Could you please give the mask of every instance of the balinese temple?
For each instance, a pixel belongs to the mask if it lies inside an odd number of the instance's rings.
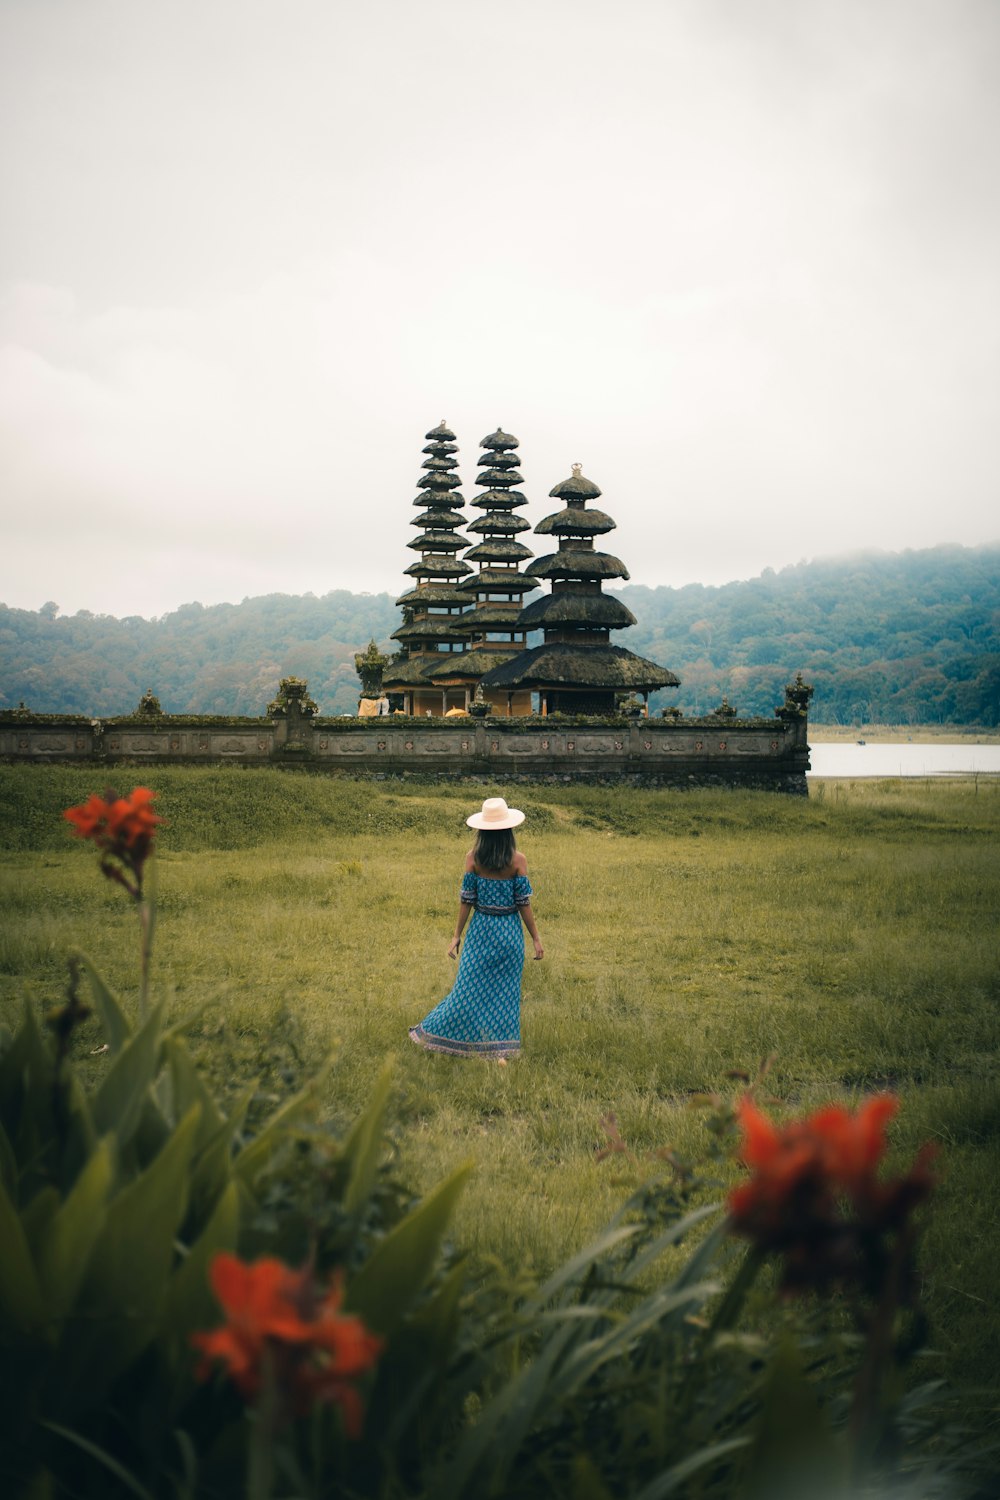
[[[583,476],[580,464],[574,464],[571,477],[552,488],[550,496],[563,502],[563,508],[538,522],[535,532],[559,539],[557,552],[536,559],[524,570],[528,577],[551,581],[551,593],[523,608],[516,623],[524,631],[543,629],[543,643],[491,669],[482,679],[483,693],[495,703],[494,712],[502,712],[499,699],[511,703],[525,693],[539,693],[541,713],[613,715],[622,694],[636,694],[647,700],[651,690],[680,684],[675,674],[608,641],[611,631],[636,624],[634,615],[617,597],[603,592],[603,580],[630,577],[625,565],[615,556],[595,550],[594,539],[615,529],[615,521],[601,510],[587,508],[587,502],[602,496],[598,486]]]
[[[403,610],[403,625],[391,636],[403,647],[400,656],[392,661],[383,674],[384,692],[399,696],[406,713],[443,715],[450,709],[467,707],[466,689],[452,685],[452,657],[464,651],[467,631],[462,618],[470,597],[457,586],[472,570],[471,565],[456,556],[468,546],[467,538],[460,533],[465,521],[460,512],[465,502],[460,492],[455,434],[443,422],[426,434],[425,458],[414,504],[421,510],[412,523],[420,532],[407,546],[420,553],[419,559],[404,570],[415,582],[396,602]]]
[[[513,487],[524,482],[518,468],[518,438],[499,429],[482,440],[477,481],[480,491],[469,504],[483,513],[467,527],[478,541],[464,555],[464,562],[476,565],[478,570],[457,584],[470,607],[461,619],[466,632],[466,651],[434,669],[434,682],[465,693],[467,707],[485,673],[526,650],[526,634],[518,619],[525,595],[534,592],[539,585],[520,571],[520,564],[534,555],[530,549],[516,539],[518,534],[530,530],[530,522],[514,513],[528,503],[524,493]],[[532,709],[531,692],[525,689],[509,695],[494,710],[508,716],[529,714]]]

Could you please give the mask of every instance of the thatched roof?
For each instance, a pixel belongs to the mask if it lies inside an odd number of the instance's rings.
[[[598,486],[583,476],[579,465],[573,465],[573,473],[570,478],[559,483],[549,492],[550,497],[581,500],[594,499],[598,498],[602,492]]]
[[[425,552],[459,552],[467,545],[467,538],[448,530],[443,530],[423,533],[406,544],[409,549],[418,550]]]
[[[611,555],[583,549],[579,550],[567,549],[536,559],[525,568],[526,574],[539,578],[579,578],[584,579],[607,578],[629,578],[629,572],[621,560]]]
[[[511,535],[532,529],[529,521],[509,513],[495,512],[469,523],[467,530],[472,533],[491,535]]]
[[[519,444],[516,437],[498,428],[495,432],[482,439],[479,446],[483,448],[499,451],[517,448]]]
[[[456,558],[442,556],[438,558],[429,558],[415,562],[402,571],[408,576],[434,578],[463,577],[472,572],[470,566]]]
[[[618,646],[606,645],[573,646],[567,643],[547,643],[517,655],[484,675],[482,681],[484,692],[492,688],[564,689],[568,688],[647,692],[662,687],[679,685],[679,679],[671,672]]]
[[[441,511],[454,510],[463,510],[465,506],[465,500],[462,495],[462,490],[456,489],[445,490],[439,495],[434,495],[433,490],[425,489],[420,495],[416,495],[412,498],[411,505],[424,505],[431,510]],[[459,526],[463,517],[459,516]]]
[[[426,616],[403,625],[393,632],[391,638],[400,642],[433,641],[460,641],[470,633],[462,616]]]
[[[425,434],[426,441],[447,441],[451,442],[455,441],[455,433],[448,428],[443,419],[439,425]]]
[[[519,603],[504,604],[493,601],[482,603],[466,612],[465,618],[468,623],[469,633],[474,636],[478,631],[504,629],[520,632],[519,617],[521,612]]]
[[[441,456],[447,456],[455,454],[459,451],[457,444],[449,442],[431,442],[421,450],[423,453]]]
[[[571,591],[546,594],[523,608],[519,617],[519,626],[528,629],[563,626],[573,626],[615,629],[630,627],[636,623],[636,617],[616,596],[602,593],[585,594]]]
[[[524,482],[522,474],[516,468],[502,469],[495,467],[491,467],[476,475],[476,483],[493,487],[519,484]]]
[[[426,475],[418,480],[418,488],[424,489],[445,490],[458,488],[461,482],[457,475],[453,474],[434,473]]]
[[[465,556],[467,561],[495,562],[510,561],[521,561],[533,556],[532,551],[521,543],[502,537],[496,537],[484,541],[469,549]]]
[[[515,469],[520,461],[515,452],[497,453],[491,452],[480,457],[477,461],[479,468],[487,468],[491,467],[503,471]]]
[[[390,665],[383,673],[383,691],[390,691],[402,688],[418,686],[426,686],[428,681],[425,669],[430,662],[429,657],[412,657]]]
[[[552,534],[558,536],[582,536],[604,534],[616,528],[616,524],[612,518],[604,512],[596,509],[586,510],[580,504],[552,514],[542,519],[534,528],[537,534]]]
[[[412,519],[410,524],[416,526],[423,526],[428,529],[442,529],[446,530],[460,527],[464,525],[464,518],[454,510],[425,509],[420,515]]]
[[[453,604],[468,607],[470,602],[468,595],[455,584],[424,584],[407,591],[395,601],[397,606],[410,606],[418,609],[421,605],[441,604]]]
[[[429,667],[426,676],[436,682],[451,680],[458,682],[478,681],[487,673],[510,659],[510,648],[505,651],[492,646],[488,649],[484,648],[441,656],[440,660]]]
[[[457,586],[463,590],[475,590],[483,592],[498,592],[525,593],[535,591],[539,586],[534,580],[514,569],[486,568],[464,580]]]
[[[436,472],[446,472],[454,470],[458,468],[458,463],[456,459],[449,457],[439,456],[435,456],[424,460],[421,466],[424,469]]]
[[[515,509],[528,504],[528,499],[523,492],[516,490],[498,490],[494,488],[474,495],[469,502],[471,506],[482,509]]]

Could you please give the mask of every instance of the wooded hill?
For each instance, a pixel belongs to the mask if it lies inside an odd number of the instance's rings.
[[[637,626],[616,636],[622,645],[675,671],[683,684],[652,699],[653,707],[674,703],[689,715],[707,712],[725,695],[741,714],[769,714],[782,699],[783,685],[799,670],[816,688],[811,717],[817,722],[949,723],[1000,726],[1000,544],[975,548],[950,546],[900,553],[866,553],[805,563],[717,587],[694,584],[681,588],[624,586],[615,591],[637,617]],[[305,676],[323,714],[353,712],[359,696],[353,658],[374,637],[385,650],[402,617],[390,594],[356,595],[339,589],[322,597],[273,594],[210,607],[190,603],[156,620],[80,613],[63,618],[53,603],[36,612],[0,607],[0,709],[15,708],[22,699],[33,710],[108,716],[134,710],[143,691],[152,687],[166,712],[262,715],[282,676]]]

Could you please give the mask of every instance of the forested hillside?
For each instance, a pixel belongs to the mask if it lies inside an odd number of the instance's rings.
[[[638,625],[617,637],[623,645],[676,671],[682,688],[658,696],[654,703],[675,703],[687,713],[706,712],[725,694],[742,714],[771,713],[787,680],[799,669],[816,687],[812,718],[819,722],[1000,724],[1000,546],[976,548],[943,547],[899,554],[866,554],[806,563],[718,587],[622,587],[616,591],[637,617]],[[54,603],[37,612],[0,607],[0,709],[24,703],[38,711],[71,711],[103,716],[132,711],[145,688],[153,688],[166,712],[262,714],[282,675],[304,676],[324,713],[350,712],[356,707],[358,685],[352,656],[373,637],[384,647],[401,619],[391,596],[334,591],[322,597],[271,595],[208,607],[190,603],[156,620],[79,613],[63,618]]]

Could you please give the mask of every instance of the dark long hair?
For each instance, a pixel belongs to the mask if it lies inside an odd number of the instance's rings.
[[[516,843],[513,830],[509,828],[495,830],[477,830],[473,851],[473,860],[476,866],[483,870],[499,872],[508,868],[512,863],[516,849]]]

